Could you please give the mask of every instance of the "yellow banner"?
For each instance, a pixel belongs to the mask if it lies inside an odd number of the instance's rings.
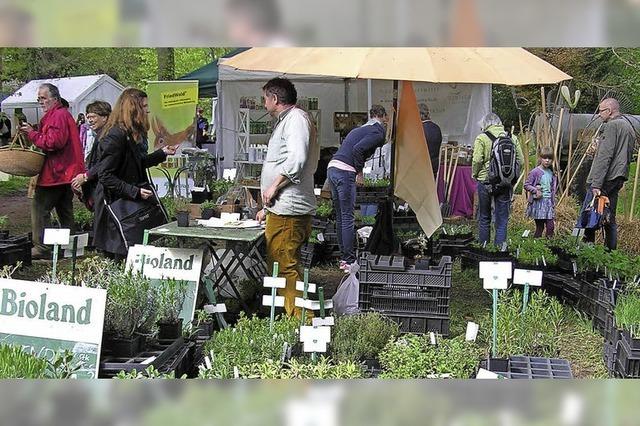
[[[178,107],[186,105],[190,105],[197,104],[198,96],[198,90],[197,86],[191,87],[182,88],[178,90],[174,90],[165,92],[161,92],[161,101],[162,109],[166,109]]]

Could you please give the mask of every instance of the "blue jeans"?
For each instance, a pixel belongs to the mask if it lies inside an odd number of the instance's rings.
[[[356,173],[342,170],[332,167],[327,170],[327,176],[329,180],[333,203],[333,207],[336,215],[338,244],[342,255],[342,260],[351,263],[356,261],[354,246],[354,211],[356,195],[356,186],[355,181]]]
[[[490,227],[492,219],[492,200],[494,205],[495,246],[501,246],[506,241],[507,235],[507,228],[510,210],[511,200],[511,190],[503,190],[497,191],[492,194],[489,193],[486,187],[482,182],[478,182],[478,212],[479,234],[479,243],[483,244],[490,241]]]

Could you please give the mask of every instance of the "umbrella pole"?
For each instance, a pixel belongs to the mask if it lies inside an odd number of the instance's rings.
[[[397,112],[398,96],[398,80],[393,80],[393,84],[392,119],[392,128],[391,139],[392,147],[391,151],[390,172],[390,178],[389,197],[392,201],[394,195],[395,179],[395,168],[396,148],[397,150],[396,142],[397,122],[398,116]]]

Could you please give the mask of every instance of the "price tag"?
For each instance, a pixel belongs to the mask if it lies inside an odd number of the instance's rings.
[[[325,239],[323,233],[318,233],[316,237],[318,241],[322,243],[323,241],[324,243]]]
[[[514,284],[524,285],[527,284],[531,286],[535,286],[539,287],[542,286],[543,271],[535,270],[514,269],[514,275],[513,280]]]
[[[479,262],[479,277],[482,279],[490,278],[495,279],[500,279],[507,280],[512,278],[512,262]]]
[[[70,234],[70,229],[59,229],[49,228],[44,230],[44,234],[43,243],[47,245],[65,245],[69,244]]]
[[[307,292],[310,293],[315,293],[316,291],[316,284],[310,283],[306,284],[308,285]],[[300,281],[296,281],[296,289],[299,291],[304,291],[304,282]]]
[[[286,286],[286,279],[281,277],[264,277],[263,280],[263,285],[264,287],[273,288],[285,288]]]
[[[326,316],[328,317],[322,318],[316,317],[312,318],[312,325],[317,327],[320,326],[334,326],[335,321],[333,316]]]
[[[275,299],[273,296],[269,295],[263,295],[262,302],[263,306],[272,306],[272,302],[274,307],[284,307],[285,301],[285,300],[284,296],[275,296]]]
[[[465,337],[466,342],[467,341],[476,341],[477,336],[479,329],[479,325],[476,323],[472,322],[468,322],[467,325]]]
[[[300,341],[303,342],[303,350],[306,352],[326,352],[327,343],[329,343],[331,331],[330,327],[320,326],[302,326],[300,329]]]
[[[314,188],[314,195],[316,196],[320,196],[321,194],[322,189],[320,188]]]
[[[212,305],[210,304],[204,305],[203,309],[204,309],[206,313],[212,314],[217,313],[223,313],[227,312],[227,309],[225,304],[223,303],[219,303],[221,304]]]

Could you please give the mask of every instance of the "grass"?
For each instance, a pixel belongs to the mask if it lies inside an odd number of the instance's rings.
[[[453,263],[452,276],[452,281],[450,313],[450,336],[453,337],[460,335],[464,335],[466,331],[467,322],[471,321],[479,323],[481,318],[491,312],[491,297],[489,293],[483,289],[481,280],[479,279],[477,269],[473,269],[461,270],[461,261],[457,260]]]
[[[28,188],[30,177],[11,176],[7,181],[0,181],[0,197],[14,196],[19,195],[26,194]]]

